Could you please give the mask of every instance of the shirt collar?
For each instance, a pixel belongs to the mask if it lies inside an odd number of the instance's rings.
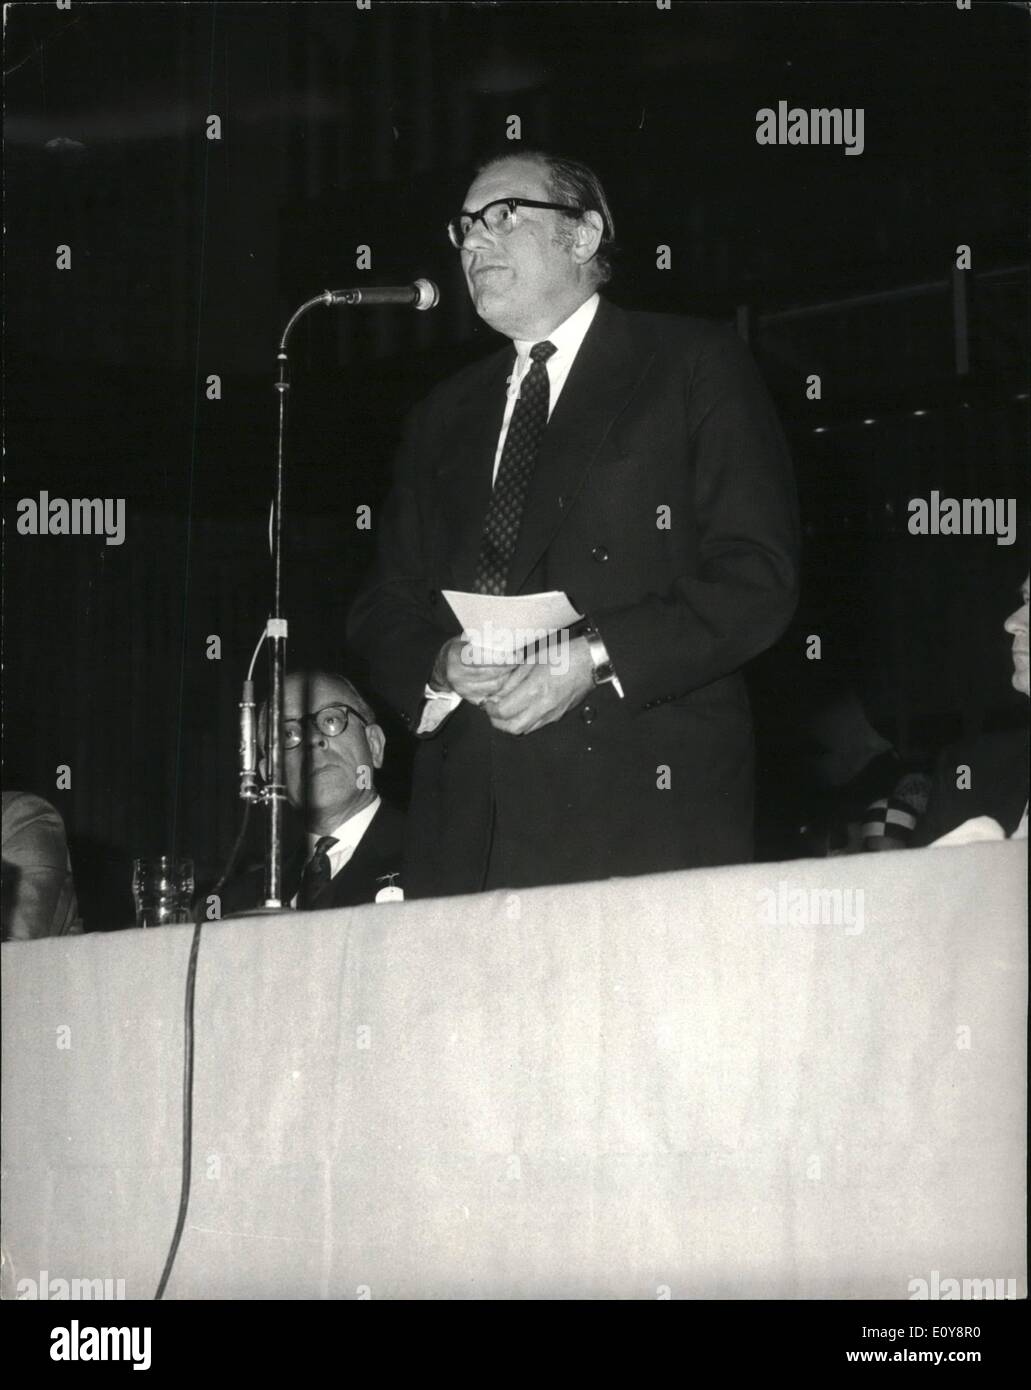
[[[571,361],[578,351],[599,306],[600,299],[599,292],[595,292],[543,339],[531,340],[513,340],[520,367],[527,361],[530,350],[536,341],[550,341],[557,351],[548,362],[558,365],[561,360]]]
[[[371,803],[360,811],[349,817],[329,832],[337,841],[336,845],[332,846],[329,852],[332,855],[356,848],[380,806],[381,799],[378,795]],[[308,841],[309,859],[314,852],[315,847],[322,835],[308,832]]]

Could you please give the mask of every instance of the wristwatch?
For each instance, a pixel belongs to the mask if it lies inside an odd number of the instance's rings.
[[[606,647],[596,628],[588,624],[583,633],[587,641],[593,667],[592,677],[595,687],[611,682],[621,698],[623,694],[621,685],[617,677]]]

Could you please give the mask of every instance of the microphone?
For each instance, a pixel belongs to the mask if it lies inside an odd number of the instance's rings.
[[[239,704],[240,714],[240,798],[249,801],[259,800],[260,795],[260,781],[257,770],[258,761],[254,693],[254,682],[248,679],[244,681],[242,698]]]
[[[402,286],[374,286],[324,291],[324,300],[330,306],[343,305],[349,307],[372,306],[390,306],[411,307],[421,311],[435,307],[440,299],[438,287],[431,281],[421,278],[411,284]]]

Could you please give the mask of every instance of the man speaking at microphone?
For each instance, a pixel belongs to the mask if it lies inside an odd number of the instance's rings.
[[[376,558],[349,614],[349,642],[369,663],[371,679],[417,737],[405,870],[408,898],[584,880],[744,861],[753,855],[753,760],[751,715],[741,667],[781,635],[796,605],[797,507],[788,448],[754,363],[731,329],[698,319],[622,311],[597,293],[609,276],[614,222],[597,176],[576,161],[524,152],[482,164],[450,229],[477,313],[509,343],[435,388],[409,416],[391,493],[378,520]],[[572,630],[565,660],[476,665],[442,589],[504,596],[563,590],[586,621]]]

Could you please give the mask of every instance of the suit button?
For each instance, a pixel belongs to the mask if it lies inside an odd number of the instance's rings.
[[[600,545],[593,548],[591,553],[593,558],[596,562],[603,563],[609,560],[609,551],[604,545]]]
[[[585,704],[580,711],[580,717],[585,724],[589,724],[593,723],[596,717],[596,710],[591,704]]]
[[[435,606],[438,604],[440,595],[436,590],[430,591],[429,600],[431,606]]]
[[[559,509],[564,509],[567,503],[567,499],[565,495],[559,495],[557,500]]]

